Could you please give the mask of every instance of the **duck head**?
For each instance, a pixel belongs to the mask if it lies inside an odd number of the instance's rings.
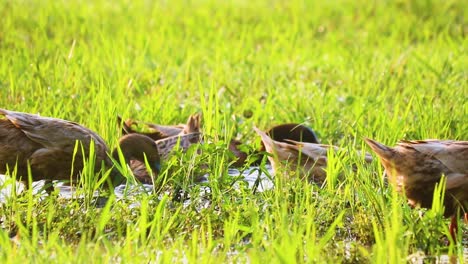
[[[136,160],[145,163],[145,155],[151,169],[155,175],[158,175],[161,167],[160,162],[160,157],[157,146],[154,140],[147,136],[133,133],[124,136],[119,139],[119,147],[127,164],[130,164],[130,160]],[[125,179],[121,173],[114,169],[113,174],[113,185],[116,186],[122,183]],[[115,160],[119,160],[118,148],[115,148],[112,153],[112,158]]]

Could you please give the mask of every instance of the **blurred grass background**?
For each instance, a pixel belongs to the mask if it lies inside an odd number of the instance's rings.
[[[12,1],[0,1],[0,107],[76,121],[96,131],[113,147],[120,135],[117,129],[116,114],[161,124],[183,123],[191,113],[203,113],[203,132],[215,139],[236,137],[249,144],[259,141],[252,130],[253,124],[263,129],[285,122],[298,122],[311,126],[323,142],[365,149],[362,138],[371,137],[393,146],[398,139],[448,138],[464,140],[468,138],[468,105],[467,10],[465,1],[414,0],[410,1],[186,1],[182,0],[166,1]],[[169,206],[153,197],[144,197],[140,208],[126,208],[128,204],[118,203],[108,211],[90,208],[79,214],[80,203],[56,200],[20,202],[11,202],[3,206],[3,223],[24,223],[22,211],[36,216],[24,227],[32,236],[23,236],[21,248],[11,245],[5,231],[0,231],[0,255],[5,261],[20,262],[31,257],[39,262],[55,257],[56,261],[79,262],[92,255],[99,262],[117,262],[154,260],[169,262],[173,259],[209,262],[275,259],[279,262],[339,261],[344,262],[403,262],[421,250],[430,255],[446,254],[447,249],[440,240],[445,232],[446,221],[437,216],[409,210],[403,200],[382,183],[380,165],[376,161],[371,168],[362,168],[356,173],[347,170],[344,184],[322,190],[294,181],[265,194],[255,195],[241,189],[216,192],[214,204],[202,213],[191,207]],[[94,228],[99,219],[101,226],[112,226],[78,238],[78,242],[66,242]],[[220,178],[224,157],[214,158],[212,166],[220,166]],[[463,243],[454,251],[463,256]],[[147,225],[158,230],[146,234]],[[66,222],[71,215],[79,222]],[[349,157],[349,162],[359,162],[357,157]],[[64,210],[50,211],[60,204]]]

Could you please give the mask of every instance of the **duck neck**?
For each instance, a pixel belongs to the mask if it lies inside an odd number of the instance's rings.
[[[145,163],[145,157],[156,176],[159,172],[160,168],[160,160],[157,146],[155,142],[150,138],[146,136],[138,134],[130,134],[122,137],[119,141],[119,146],[112,151],[112,157],[116,162],[120,162],[119,151],[119,147],[122,154],[126,164],[129,164],[132,159]],[[113,184],[120,184],[124,182],[125,178],[119,170],[114,166],[111,173]]]
[[[114,165],[111,170],[109,178],[111,182],[113,188],[114,188],[122,184],[126,181],[126,178]]]

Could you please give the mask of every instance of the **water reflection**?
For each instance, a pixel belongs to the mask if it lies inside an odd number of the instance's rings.
[[[228,174],[233,177],[243,176],[244,181],[248,184],[249,188],[256,188],[257,193],[274,188],[274,184],[265,173],[262,173],[259,167],[252,167],[242,171],[235,169],[229,169]],[[144,184],[142,185],[121,185],[116,187],[114,191],[117,199],[130,199],[129,207],[134,207],[138,208],[140,205],[138,199],[132,199],[143,193],[153,193],[153,185]],[[456,263],[455,259],[445,254],[438,256],[428,256],[421,252],[415,252],[407,257],[408,263],[425,263],[429,261],[439,263]],[[11,196],[14,184],[12,179],[0,174],[0,203],[4,203]],[[200,197],[191,197],[183,202],[184,206],[190,206],[194,199],[203,199],[196,204],[198,209],[209,206],[210,202],[206,195],[211,190],[205,186],[200,186],[201,190]],[[68,199],[78,198],[73,187],[68,186],[58,183],[55,187],[59,189],[59,197]],[[108,199],[105,197],[99,197],[99,193],[95,191],[94,195],[96,198],[95,207],[104,207]],[[463,254],[466,263],[468,259],[468,237],[464,237],[461,245],[464,245]],[[33,182],[33,193],[37,194],[44,184],[44,181]],[[17,194],[24,190],[24,184],[17,182],[16,186]],[[273,174],[271,166],[267,164],[265,168],[271,176]],[[207,174],[201,182],[208,182],[208,176]],[[41,195],[47,196],[44,190]],[[233,253],[238,255],[238,252]]]
[[[248,184],[249,188],[253,188],[255,187],[257,192],[261,192],[273,188],[273,183],[265,173],[262,173],[259,167],[252,167],[242,171],[235,169],[228,169],[228,175],[235,177],[243,176],[244,181]],[[142,193],[153,193],[153,186],[146,184],[130,186],[122,185],[117,186],[114,191],[117,199],[131,198]],[[0,203],[4,203],[8,197],[11,197],[13,188],[16,186],[16,193],[18,194],[26,189],[23,183],[18,182],[14,183],[13,179],[0,174]],[[74,198],[78,198],[74,192],[74,188],[70,186],[64,185],[61,182],[56,183],[56,188],[59,189],[59,197],[69,199]],[[38,194],[44,185],[44,181],[33,182],[33,194]],[[266,165],[265,168],[271,176],[272,172],[272,169],[270,165]],[[208,182],[208,175],[204,175],[202,182]],[[97,190],[94,194],[95,198],[99,196]],[[42,195],[47,196],[46,192],[42,190]]]

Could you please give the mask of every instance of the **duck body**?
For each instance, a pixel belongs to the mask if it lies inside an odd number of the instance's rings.
[[[155,141],[159,152],[162,159],[168,158],[174,148],[178,146],[185,152],[191,145],[199,143],[202,141],[202,135],[198,132],[194,132],[196,133],[191,133],[173,136],[158,140]]]
[[[290,171],[297,171],[302,179],[319,184],[323,184],[326,179],[327,155],[329,149],[333,149],[335,151],[339,151],[338,147],[331,145],[318,144],[305,142],[300,142],[292,140],[286,139],[282,142],[274,140],[264,132],[256,128],[253,129],[260,135],[266,151],[271,154],[268,158],[275,172],[286,162]]]
[[[17,164],[17,176],[28,178],[28,162],[30,165],[33,180],[53,179],[58,180],[69,180],[71,176],[76,176],[77,172],[83,167],[83,155],[89,155],[89,149],[91,142],[93,142],[96,156],[96,164],[100,164],[102,160],[108,161],[107,155],[108,149],[103,139],[98,135],[92,131],[76,123],[60,119],[52,118],[0,109],[0,113],[4,118],[0,120],[0,173],[5,173],[8,167],[11,172]],[[75,148],[77,149],[75,157],[73,155]],[[75,175],[71,175],[73,162],[73,170]],[[82,145],[76,144],[80,141]],[[96,170],[101,169],[96,166]]]
[[[456,209],[461,208],[466,212],[468,209],[468,141],[442,140],[416,140],[412,141],[402,140],[394,147],[389,147],[370,139],[366,139],[366,142],[379,157],[387,175],[398,191],[405,194],[411,206],[420,206],[426,208],[432,208],[433,194],[436,185],[440,182],[442,175],[446,175],[446,186],[444,199],[445,213],[446,217],[456,214]]]
[[[84,165],[84,158],[88,158],[90,150],[90,144],[94,144],[95,162],[95,172],[101,170],[101,163],[108,167],[113,167],[108,154],[109,150],[105,142],[98,134],[87,128],[71,121],[0,109],[0,113],[3,117],[0,121],[0,173],[12,172],[16,166],[18,179],[26,181],[28,176],[28,163],[30,168],[33,181],[42,180],[78,180]],[[121,137],[119,143],[127,163],[133,158],[143,160],[143,153],[147,153],[148,159],[154,164],[160,164],[156,146],[150,138],[139,135],[127,137]],[[122,181],[123,177],[117,171],[112,171],[113,180]]]
[[[309,143],[320,144],[320,142],[317,137],[315,133],[311,128],[301,124],[295,123],[286,123],[278,125],[272,127],[265,132],[264,133],[274,141],[279,142],[288,143],[288,140],[292,140],[298,142],[305,142]],[[260,152],[265,152],[266,150],[264,141],[262,139],[261,145],[259,149]],[[254,165],[259,165],[262,159],[262,155],[260,155],[258,159],[254,162]]]
[[[202,142],[202,136],[200,132],[200,120],[201,118],[199,114],[194,114],[189,117],[186,124],[181,124],[172,126],[166,125],[161,125],[137,121],[129,119],[123,122],[119,116],[118,121],[122,126],[122,133],[125,135],[136,134],[145,135],[153,139],[158,147],[158,151],[162,159],[166,159],[170,154],[176,145],[178,145],[185,151],[193,144]],[[132,126],[140,123],[144,124],[151,132],[140,132],[133,129]]]

